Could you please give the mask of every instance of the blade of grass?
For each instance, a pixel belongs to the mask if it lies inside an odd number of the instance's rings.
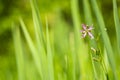
[[[32,14],[34,26],[35,33],[37,46],[38,52],[40,50],[43,45],[41,44],[42,42],[41,38],[42,40],[42,34],[39,33],[42,33],[42,29],[38,29],[43,27],[39,25],[42,23],[39,23],[39,18],[37,17],[39,17],[34,5],[33,0],[30,0],[31,5],[32,9]]]
[[[47,56],[49,67],[48,65],[48,70],[49,78],[47,79],[51,80],[54,80],[54,73],[53,60],[53,55],[51,49],[50,41],[49,36],[48,25],[47,16],[46,19],[46,29],[47,43]]]
[[[74,56],[77,58],[73,61],[75,61],[75,69],[76,67],[75,72],[76,74],[74,75],[79,75],[81,76],[76,76],[75,80],[84,77],[82,76],[86,76],[84,75],[85,73],[85,69],[84,65],[81,64],[84,64],[85,60],[83,57],[84,56],[83,52],[84,53],[88,50],[84,48],[86,47],[85,46],[83,42],[83,39],[80,39],[80,31],[81,27],[78,27],[82,25],[81,24],[79,12],[79,5],[78,7],[79,0],[71,0],[71,10],[73,22],[74,30],[75,37],[74,35],[75,41],[75,46],[74,44],[75,50]]]
[[[45,40],[44,42],[44,37],[43,33],[42,24],[39,14],[40,14],[37,4],[36,0],[30,0],[31,5],[32,9],[32,13],[34,25],[36,39],[37,45],[37,49],[39,53],[41,61],[41,64],[45,64],[43,65],[42,66],[42,70],[43,74],[44,78],[43,76],[44,80],[49,79],[48,76],[47,71],[48,73],[47,68],[47,59],[45,49],[46,51],[45,47],[46,49]]]
[[[113,9],[114,19],[116,31],[117,39],[118,49],[119,57],[120,55],[120,49],[119,51],[120,47],[120,35],[119,37],[120,31],[120,25],[118,13],[116,0],[113,0]]]
[[[89,26],[90,25],[94,23],[93,22],[91,12],[89,2],[88,0],[83,0],[84,13],[85,15],[85,20]],[[88,15],[88,13],[89,13],[89,14]]]
[[[77,71],[76,71],[76,65],[78,63],[77,61],[79,60],[76,59],[77,56],[78,55],[78,50],[77,50],[78,48],[79,39],[78,39],[79,37],[78,36],[79,36],[79,25],[80,25],[78,15],[80,13],[78,11],[79,9],[78,9],[78,6],[77,3],[78,3],[78,0],[71,0],[71,10],[72,12],[71,13],[72,13],[73,23],[74,24],[74,33],[75,33],[75,44],[74,47],[75,47],[75,52],[77,52],[77,54],[74,54],[74,57],[73,58],[74,60],[73,61],[74,61],[74,64],[73,65],[74,67],[73,68],[75,68],[75,69],[72,69],[75,70],[75,71],[73,71],[73,73],[76,73],[74,74],[74,77],[73,77],[74,79],[73,80],[77,80],[76,74],[77,74]],[[76,44],[77,48],[75,47]],[[76,50],[77,50],[77,51]],[[74,58],[75,57],[75,58]]]
[[[22,47],[22,43],[20,35],[20,30],[18,26],[13,25],[13,30],[12,28],[13,36],[14,43],[15,49],[15,53],[16,61],[18,69],[18,80],[25,80],[25,73],[24,72],[25,70],[24,57],[23,53],[24,55]]]
[[[65,79],[74,80],[70,78],[72,77],[68,75],[71,75],[71,71],[70,73],[71,68],[68,68],[68,63],[69,59],[68,61],[69,49],[68,50],[69,46],[68,39],[69,31],[69,27],[61,15],[62,14],[58,12],[58,16],[57,14],[55,21],[54,36],[55,39],[54,43],[55,41],[55,46],[54,46],[56,50],[55,51],[54,57],[55,56],[56,58],[57,56],[60,62],[57,62],[61,65],[58,67],[61,67],[62,71],[62,72],[58,72],[57,70],[57,74],[59,74],[62,73],[60,74],[64,77],[62,78]],[[57,49],[58,48],[60,49]]]
[[[89,52],[90,54],[88,55],[92,56],[89,58],[91,58],[91,62],[93,66],[93,68],[95,79],[99,79],[100,76],[102,79],[101,74],[103,74],[103,76],[107,74],[105,70],[104,72],[102,67],[101,69],[101,65],[98,69],[99,64],[100,66],[100,62],[96,63],[95,61],[94,63],[93,57],[92,53],[93,54],[95,53],[91,52],[91,47],[96,48],[94,49],[99,49],[98,46],[97,42],[96,44],[96,39],[92,39],[94,40],[89,40]],[[91,12],[90,5],[89,6],[89,1],[87,0],[83,0],[83,4],[85,17],[85,20],[87,24],[92,25],[93,23]],[[92,31],[92,32],[94,35],[95,38],[95,31]],[[104,59],[101,60],[104,61]],[[99,72],[96,71],[99,70]],[[94,25],[93,27],[95,28]],[[102,53],[101,55],[103,55]],[[98,66],[96,66],[97,64]],[[89,13],[89,14],[88,15],[88,13]],[[94,28],[94,30],[95,30],[95,29]],[[90,70],[90,72],[91,72],[91,71]],[[92,71],[92,73],[93,73],[93,72]],[[106,75],[106,77],[107,77],[107,76]]]
[[[28,32],[24,23],[22,19],[20,19],[20,21],[21,27],[26,39],[30,49],[35,63],[38,70],[39,74],[41,78],[41,80],[43,80],[43,74],[41,65],[41,61],[37,50],[34,44],[33,43],[31,38]]]
[[[28,58],[25,64],[26,69],[25,67],[26,71],[26,80],[41,80],[41,76],[40,78],[39,74],[37,70],[39,69],[37,69],[35,63],[34,65],[34,61],[28,60]],[[28,54],[29,54],[29,53],[28,52]],[[33,76],[30,76],[31,75]]]
[[[70,47],[71,49],[70,48],[71,52],[72,61],[71,59],[72,65],[71,64],[72,70],[72,72],[71,70],[72,74],[72,79],[70,80],[76,80],[76,74],[75,76],[76,72],[75,74],[76,66],[75,68],[76,63],[75,60],[76,62],[76,57],[74,53],[75,53],[74,40],[74,38],[72,37],[74,37],[72,33],[70,35]]]
[[[37,5],[37,1],[35,0],[30,0],[30,2],[32,10],[33,19],[35,30],[38,31],[34,33],[36,33],[37,43],[38,43],[40,42],[38,41],[39,39],[45,48],[44,34],[43,36],[43,34],[42,23],[40,17],[40,13]],[[38,45],[39,45],[40,44],[38,44]]]
[[[89,2],[88,0],[83,0],[83,7],[84,7],[85,20],[87,24],[92,25],[93,24],[92,15],[91,13]],[[90,61],[92,65],[92,70],[91,71],[92,71],[92,73],[95,73],[93,74],[95,78],[95,79],[98,79],[97,75],[98,73],[96,72],[96,70],[95,70],[95,65],[94,62],[92,58],[93,57],[91,51],[90,52],[89,55],[90,55]],[[97,46],[95,41],[95,39],[92,40],[89,40],[89,42],[90,44],[89,45],[90,47],[89,48],[94,47],[95,49],[97,49]],[[88,13],[90,13],[88,14]],[[93,32],[94,33],[94,32]],[[91,49],[90,50],[91,50]]]
[[[105,47],[107,51],[107,54],[110,65],[112,69],[112,70],[115,80],[117,79],[116,68],[115,60],[114,57],[112,47],[108,36],[106,31],[105,30],[106,26],[105,28],[105,24],[103,18],[103,17],[98,7],[96,0],[91,0],[92,6],[97,19],[99,26],[102,36]]]

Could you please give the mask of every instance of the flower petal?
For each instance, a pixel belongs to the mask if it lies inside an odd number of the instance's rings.
[[[85,30],[81,30],[81,33],[84,34],[87,32]]]
[[[91,39],[94,39],[94,37],[91,32],[88,32],[88,36],[89,35]]]
[[[80,30],[81,33],[85,32],[83,31],[85,30]]]
[[[89,31],[93,29],[94,29],[93,26],[93,25],[88,28]]]
[[[88,27],[84,24],[82,24],[82,27],[85,31],[87,28]]]
[[[86,31],[83,35],[82,33],[82,38],[85,38],[86,34],[87,35]]]

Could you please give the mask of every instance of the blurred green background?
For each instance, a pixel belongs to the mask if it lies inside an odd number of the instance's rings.
[[[14,23],[18,24],[19,22],[18,18],[22,16],[22,18],[23,18],[32,37],[34,40],[34,35],[32,29],[33,29],[32,26],[33,25],[32,20],[32,15],[31,8],[29,0],[0,0],[0,80],[12,80],[13,78],[16,80],[17,78],[17,70],[16,65],[15,52],[13,42],[13,40],[11,28],[12,23]],[[45,25],[45,21],[44,16],[47,15],[48,17],[48,22],[50,26],[49,27],[50,29],[54,27],[55,24],[57,24],[56,22],[62,19],[63,21],[67,26],[65,26],[59,25],[65,28],[68,27],[69,31],[72,31],[73,29],[73,24],[72,20],[71,9],[70,0],[38,0],[38,5],[40,12],[41,17],[43,25]],[[111,42],[116,38],[116,36],[113,18],[113,7],[112,0],[97,0],[99,5],[99,7],[102,12],[106,25]],[[80,22],[85,23],[84,18],[83,4],[82,0],[79,0],[79,8],[81,16],[82,21]],[[120,18],[120,0],[117,0],[118,9],[119,15],[119,20]],[[91,15],[94,17],[94,14]],[[59,48],[59,52],[60,54],[60,50]],[[91,25],[90,23],[89,25]],[[59,37],[58,38],[59,40]]]

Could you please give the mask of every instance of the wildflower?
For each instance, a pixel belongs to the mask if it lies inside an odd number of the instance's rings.
[[[91,39],[94,39],[94,37],[92,33],[91,34],[91,30],[95,29],[93,28],[93,24],[92,26],[87,26],[89,25],[82,24],[82,26],[83,30],[81,30],[82,36],[82,38],[85,38],[87,35],[90,36]]]

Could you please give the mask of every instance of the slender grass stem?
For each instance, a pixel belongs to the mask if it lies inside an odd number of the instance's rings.
[[[104,72],[107,80],[109,80],[108,73],[107,69],[105,65],[104,59],[101,53],[100,52],[101,61],[102,62],[100,62]]]
[[[34,61],[38,70],[39,74],[41,78],[41,80],[43,80],[43,74],[42,69],[40,61],[41,63],[41,61],[38,55],[38,52],[29,34],[24,23],[22,19],[20,19],[20,22],[22,30],[25,36],[27,42],[31,51]]]
[[[117,80],[116,66],[116,64],[113,53],[112,47],[108,36],[106,31],[104,29],[106,28],[105,25],[102,14],[101,13],[98,7],[96,0],[91,0],[92,6],[97,19],[99,26],[102,36],[105,47],[107,51],[107,54],[110,65],[111,66],[114,77],[115,80]]]
[[[83,0],[84,14],[85,14],[85,20],[87,24],[92,25],[93,24],[92,15],[91,15],[91,10],[90,9],[89,1],[88,0]],[[90,53],[89,55],[90,55],[91,64],[92,64],[92,70],[94,74],[93,75],[95,76],[95,79],[98,79],[96,74],[98,73],[96,71],[94,62],[92,58],[93,57],[91,51],[89,52]],[[89,45],[90,47],[89,48],[94,47],[94,48],[97,48],[96,42],[95,39],[92,40],[89,40]],[[93,33],[95,32],[93,31]],[[88,14],[88,13],[90,13]],[[91,49],[90,49],[91,50]]]
[[[79,15],[78,9],[79,11],[78,6],[78,0],[71,0],[71,10],[73,21],[74,27],[74,31],[75,37],[74,35],[75,39],[75,46],[74,44],[75,48],[75,53],[77,54],[74,54],[73,60],[74,59],[75,59],[74,62],[75,62],[74,66],[76,69],[76,65],[78,62],[77,63],[78,60],[77,55],[79,54],[79,46],[80,42],[79,33],[79,28],[80,24]],[[77,71],[76,70],[75,68],[75,74],[76,76]],[[74,78],[74,80],[75,80],[78,78],[75,76]],[[77,58],[77,59],[74,58],[75,56]]]
[[[13,31],[12,29],[13,33],[13,37],[15,49],[15,53],[17,65],[18,69],[17,68],[18,72],[18,80],[25,80],[25,72],[24,74],[25,69],[24,58],[24,54],[23,56],[24,52],[23,54],[22,43],[20,34],[20,30],[18,26],[12,25],[13,27]]]
[[[49,80],[54,80],[54,73],[53,60],[53,55],[51,49],[49,36],[48,25],[48,21],[46,16],[46,29],[47,43],[47,57],[49,66],[48,67],[48,72]]]
[[[37,4],[37,0],[30,0],[30,2],[32,10],[33,20],[35,29],[37,32],[36,37],[39,41],[40,40],[44,47],[45,49],[45,42],[44,37],[43,30],[42,26],[43,28],[41,20],[40,17],[41,19],[39,9]],[[37,42],[39,42],[38,40]],[[39,35],[39,36],[38,37],[38,35]]]
[[[116,0],[113,0],[113,9],[114,19],[116,31],[117,38],[117,42],[118,46],[117,45],[118,48],[118,52],[120,57],[120,23],[118,13]]]

